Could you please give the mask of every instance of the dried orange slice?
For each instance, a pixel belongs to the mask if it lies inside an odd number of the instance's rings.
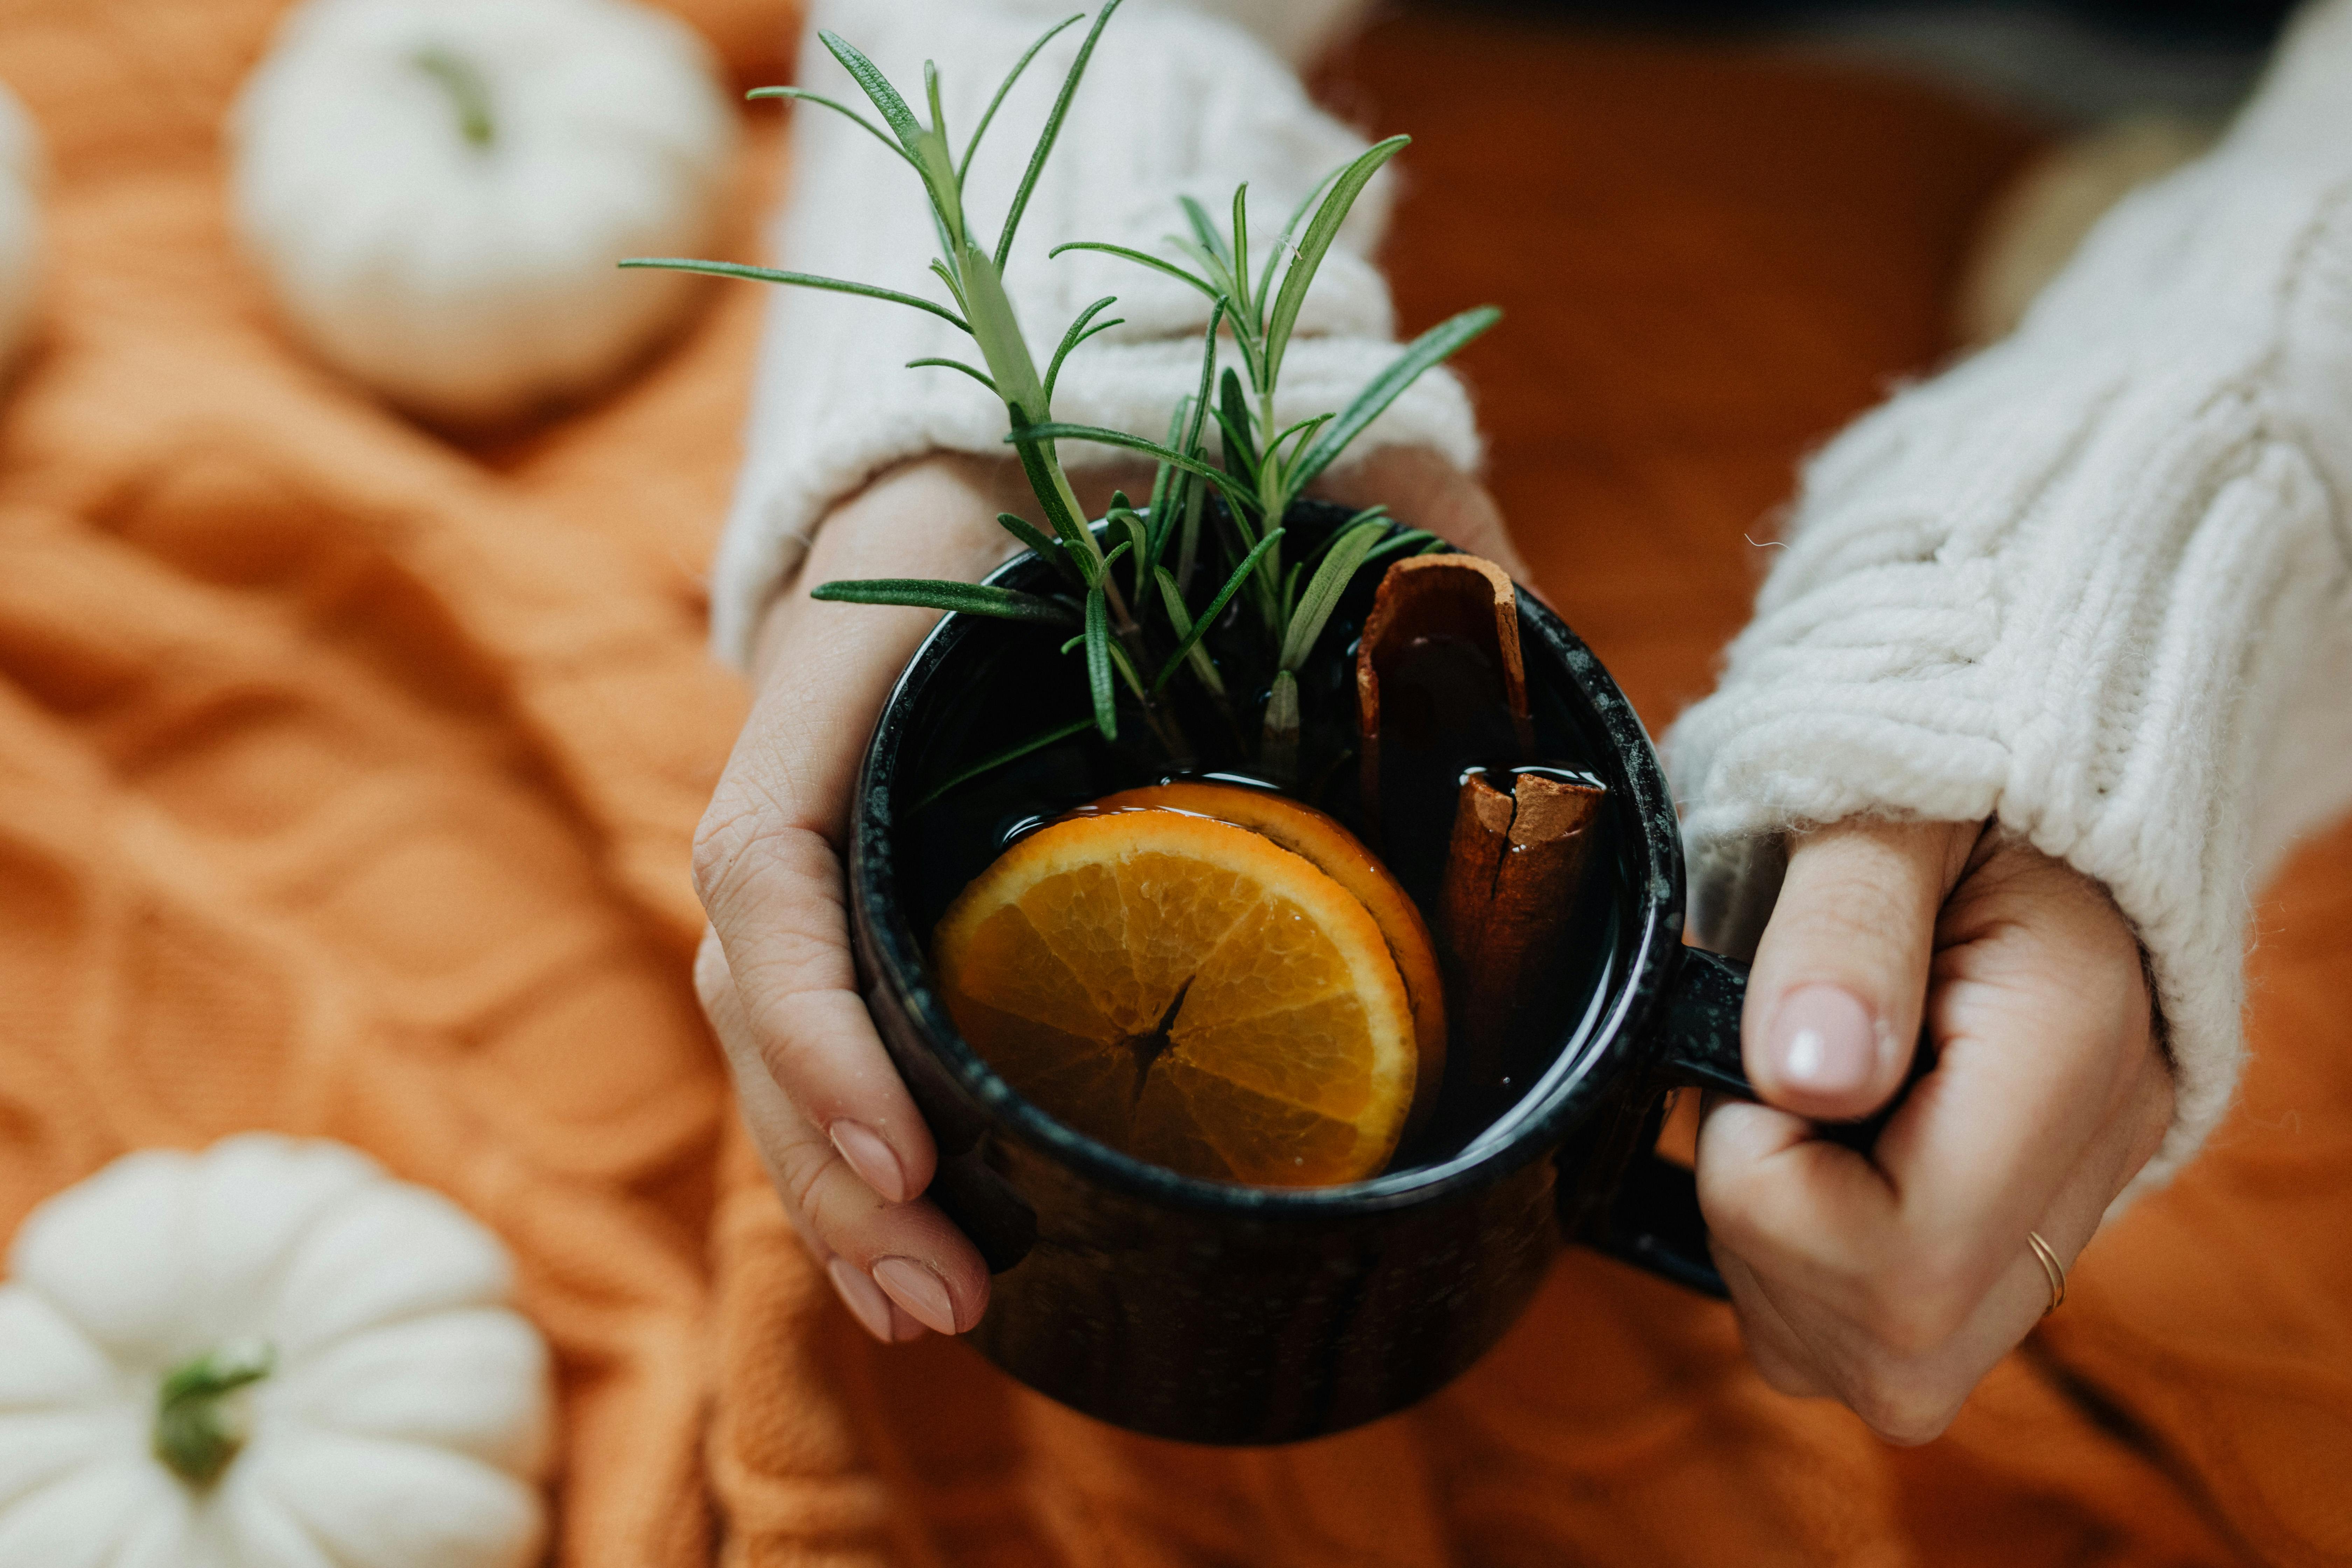
[[[1418,1059],[1416,1092],[1408,1131],[1433,1106],[1445,1058],[1447,1030],[1444,989],[1432,935],[1416,905],[1377,858],[1338,820],[1307,805],[1266,790],[1202,782],[1179,782],[1123,792],[1093,803],[1089,812],[1153,809],[1192,812],[1244,826],[1308,859],[1353,895],[1379,924],[1412,1006]]]
[[[933,954],[950,1015],[968,1041],[1021,1093],[1066,1124],[1128,1153],[1194,1176],[1276,1186],[1329,1185],[1376,1174],[1394,1153],[1414,1093],[1416,1060],[1412,1008],[1381,927],[1354,896],[1307,859],[1246,828],[1200,815],[1134,809],[1060,821],[1015,844],[956,899],[933,933]]]

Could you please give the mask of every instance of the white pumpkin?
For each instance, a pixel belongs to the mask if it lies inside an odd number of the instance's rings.
[[[37,131],[14,94],[0,87],[0,369],[13,363],[31,325],[39,290],[43,254],[40,196],[46,164]]]
[[[447,422],[497,422],[593,390],[670,324],[697,286],[687,275],[615,268],[628,255],[698,254],[709,248],[725,193],[738,118],[716,85],[709,48],[682,21],[625,0],[310,0],[291,12],[233,112],[235,222],[289,319],[322,358],[399,404]]]
[[[369,1160],[341,1144],[247,1133],[195,1154],[156,1152],[131,1154],[37,1208],[17,1234],[0,1298],[0,1568],[522,1568],[538,1561],[546,1535],[541,1479],[551,1447],[548,1356],[537,1331],[504,1305],[512,1266],[496,1237],[444,1196],[390,1179]]]

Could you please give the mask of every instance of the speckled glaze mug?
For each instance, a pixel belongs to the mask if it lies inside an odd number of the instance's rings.
[[[941,826],[915,808],[943,737],[991,719],[1019,726],[1024,683],[1002,679],[1008,660],[1047,659],[1059,635],[957,615],[944,620],[911,661],[880,718],[864,765],[849,862],[856,952],[868,1006],[940,1146],[932,1198],[976,1242],[994,1274],[990,1308],[968,1338],[1012,1377],[1076,1409],[1139,1433],[1210,1444],[1274,1444],[1328,1435],[1402,1409],[1442,1387],[1496,1343],[1527,1306],[1562,1245],[1585,1244],[1692,1288],[1721,1294],[1689,1173],[1651,1152],[1670,1089],[1696,1085],[1746,1096],[1738,1030],[1745,968],[1683,943],[1685,871],[1676,819],[1658,758],[1631,707],[1599,661],[1556,615],[1522,592],[1519,616],[1530,692],[1609,791],[1582,946],[1593,967],[1528,1067],[1514,1101],[1454,1150],[1363,1183],[1319,1190],[1267,1190],[1196,1180],[1136,1161],[1065,1128],[1017,1096],[956,1033],[936,986],[924,945],[940,905],[996,851],[964,818]],[[990,580],[1032,592],[1051,587],[1046,567],[1024,555]],[[1072,804],[1137,781],[1078,776],[1057,782]],[[1032,680],[1024,728],[1038,728]]]

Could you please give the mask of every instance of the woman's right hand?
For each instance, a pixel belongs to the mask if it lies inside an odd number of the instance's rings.
[[[807,590],[828,580],[875,576],[976,579],[1007,556],[1013,545],[994,520],[999,511],[1034,512],[1016,463],[941,455],[892,470],[827,517],[793,586],[764,616],[753,662],[754,705],[697,835],[694,877],[710,923],[697,961],[697,989],[729,1062],[747,1126],[793,1224],[858,1321],[885,1342],[971,1329],[987,1305],[990,1278],[977,1249],[922,1195],[933,1174],[937,1151],[856,988],[843,857],[856,777],[877,712],[937,614],[927,610],[815,602]],[[1477,485],[1431,452],[1393,448],[1373,453],[1332,483],[1332,496],[1347,505],[1385,500],[1400,516],[1520,572],[1493,503]],[[1139,497],[1149,489],[1149,471],[1082,480],[1079,497],[1099,515],[1116,481]]]

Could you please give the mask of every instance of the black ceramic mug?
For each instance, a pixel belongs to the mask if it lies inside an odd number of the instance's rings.
[[[1523,591],[1518,616],[1530,697],[1557,749],[1607,785],[1597,873],[1588,875],[1579,950],[1589,965],[1496,1115],[1436,1155],[1344,1187],[1281,1191],[1197,1180],[1134,1160],[1067,1129],[1020,1098],[955,1032],[925,953],[930,927],[947,899],[998,852],[1008,811],[1076,804],[1140,782],[1064,763],[1062,774],[1006,781],[997,807],[916,810],[949,756],[975,731],[1036,729],[1040,688],[1073,680],[1053,633],[959,615],[945,618],[909,663],[881,716],[863,767],[849,862],[856,953],[869,1011],[937,1140],[940,1164],[929,1194],[978,1245],[994,1274],[990,1308],[969,1338],[1020,1382],[1099,1419],[1159,1436],[1209,1443],[1265,1445],[1328,1435],[1402,1409],[1442,1387],[1491,1347],[1521,1314],[1562,1244],[1584,1243],[1684,1285],[1721,1295],[1690,1174],[1652,1152],[1670,1089],[1701,1086],[1748,1097],[1738,1041],[1745,966],[1683,944],[1685,879],[1676,817],[1658,757],[1633,710],[1600,662],[1559,617]],[[1054,587],[1046,566],[1024,555],[989,581],[1036,592]],[[1344,513],[1307,506],[1308,522],[1328,527]]]

